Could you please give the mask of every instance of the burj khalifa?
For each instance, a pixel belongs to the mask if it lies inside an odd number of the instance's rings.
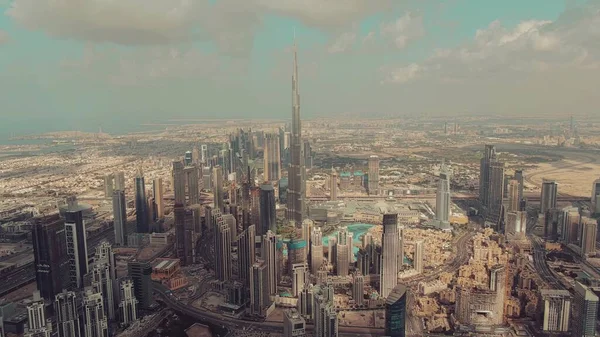
[[[290,163],[288,171],[288,178],[289,182],[287,196],[287,219],[295,221],[296,225],[300,225],[303,220],[305,212],[306,183],[303,144],[301,130],[300,105],[300,99],[298,79],[297,47],[294,40],[293,55],[292,95],[292,125],[290,147]]]

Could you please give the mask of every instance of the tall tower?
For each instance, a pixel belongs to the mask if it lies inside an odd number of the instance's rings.
[[[103,298],[101,293],[92,291],[91,289],[87,289],[83,298],[84,322],[84,337],[108,337],[108,326],[107,317],[105,316]]]
[[[508,190],[508,194],[509,202],[507,211],[510,212],[515,212],[520,211],[520,202],[521,202],[519,194],[520,190],[520,185],[517,179],[513,180],[509,180]]]
[[[494,161],[490,163],[489,171],[488,208],[487,218],[493,223],[498,224],[499,222],[503,205],[504,187],[504,162]]]
[[[520,206],[524,201],[524,175],[523,170],[519,169],[521,170],[515,170],[514,178],[519,184],[519,190],[518,195]],[[523,211],[526,210],[522,207],[520,207],[519,211]]]
[[[542,313],[542,330],[545,332],[564,333],[569,331],[569,322],[570,318],[572,297],[569,291],[565,290],[545,289],[540,289],[540,295],[542,306],[541,315]]]
[[[287,220],[295,220],[296,224],[301,224],[305,213],[305,190],[306,186],[305,177],[305,168],[301,127],[300,108],[300,99],[298,79],[297,48],[294,40],[293,55],[294,53],[292,83],[292,126],[290,150],[291,160],[288,172],[289,184],[287,194]]]
[[[218,166],[213,167],[213,182],[214,208],[222,212],[223,210],[224,195],[223,194],[223,171],[222,167],[217,165]]]
[[[581,236],[580,240],[581,254],[583,256],[596,255],[596,248],[597,226],[597,220],[585,217],[582,217],[580,226]]]
[[[261,257],[265,262],[267,270],[268,294],[273,295],[277,293],[277,288],[279,276],[279,261],[277,251],[277,237],[273,232],[269,231],[262,237],[262,252]]]
[[[57,328],[58,337],[79,337],[81,333],[80,319],[79,314],[77,293],[63,290],[63,292],[56,295],[54,303],[54,310]]]
[[[106,262],[99,262],[94,265],[92,269],[92,286],[95,292],[99,293],[102,295],[105,313],[106,313],[109,319],[113,320],[115,317],[115,305],[113,285],[116,280],[111,277],[111,269],[110,265]]]
[[[245,286],[249,286],[250,282],[250,275],[251,269],[254,264],[256,260],[255,241],[256,232],[255,229],[255,225],[250,225],[247,229],[240,234],[238,238],[238,265],[239,279],[243,282]]]
[[[572,308],[573,310],[573,324],[572,328],[573,332],[572,336],[583,337],[592,336],[596,336],[596,327],[599,299],[597,295],[587,286],[575,281],[574,290],[574,304]]]
[[[198,168],[193,164],[184,168],[184,173],[187,186],[188,190],[188,197],[189,205],[195,205],[199,203],[199,197],[198,174]]]
[[[104,179],[104,184],[105,198],[110,198],[112,195],[114,188],[114,184],[115,178],[114,174],[107,174]]]
[[[124,172],[120,171],[116,173],[114,179],[114,189],[117,190],[125,191],[125,176]]]
[[[184,166],[181,161],[175,161],[171,164],[173,164],[172,175],[173,173],[173,186],[175,203],[185,205],[185,185]]]
[[[386,300],[385,307],[385,335],[390,336],[406,336],[406,327],[407,305],[408,288],[401,283],[393,288]]]
[[[279,134],[271,134],[269,133],[264,135],[264,180],[268,182],[274,181],[278,181],[281,176],[281,164],[280,143]]]
[[[414,255],[414,259],[413,263],[415,271],[420,274],[423,273],[423,256],[423,248],[424,244],[423,241],[416,241],[414,245],[415,246]]]
[[[155,221],[159,219],[164,219],[164,203],[163,199],[164,193],[163,189],[162,178],[157,178],[153,180],[153,195],[155,206],[154,214],[156,218]]]
[[[600,179],[598,179],[594,181],[592,188],[592,194],[591,201],[592,211],[595,213],[600,213]]]
[[[398,257],[398,252],[399,238],[397,217],[397,213],[388,213],[383,215],[382,255],[381,260],[382,260],[381,264],[382,268],[380,276],[380,295],[385,298],[389,295],[397,284],[398,278],[398,265],[397,261]]]
[[[88,272],[88,257],[86,231],[82,211],[69,211],[65,213],[66,220],[65,223],[66,244],[67,254],[69,261],[69,274],[72,287],[79,288],[83,288],[84,282],[84,277]]]
[[[558,190],[558,185],[556,181],[552,180],[548,180],[544,179],[542,185],[541,195],[540,200],[540,209],[541,214],[545,214],[548,210],[556,207],[557,198]]]
[[[258,234],[263,235],[270,230],[276,232],[277,227],[276,222],[276,207],[274,189],[272,185],[268,184],[264,184],[260,186],[260,195],[259,208],[260,206],[259,217],[260,225],[258,229]]]
[[[450,178],[448,170],[444,162],[442,162],[440,172],[438,186],[436,196],[436,217],[440,224],[440,225],[449,223],[450,205]]]
[[[153,301],[152,296],[152,283],[151,278],[152,270],[152,266],[146,262],[132,261],[128,263],[128,276],[132,279],[134,286],[134,294],[139,304],[140,308],[145,309],[149,309],[152,305]]]
[[[317,272],[323,264],[324,258],[323,251],[322,232],[320,227],[314,227],[312,230],[310,244],[311,244],[310,257],[311,255],[310,270],[313,275],[316,275]]]
[[[69,264],[66,247],[66,239],[64,222],[57,217],[48,220],[48,218],[36,221],[32,228],[32,236],[37,288],[45,300],[52,301],[58,293],[69,286],[70,281],[69,276]]]
[[[379,192],[379,157],[375,155],[370,155],[368,163],[368,191],[369,195],[377,195]]]
[[[25,332],[25,337],[50,337],[52,332],[52,325],[50,320],[46,320],[45,315],[44,305],[44,301],[41,297],[39,291],[35,291],[33,294],[33,302],[27,306],[28,318],[28,329],[26,333]]]
[[[127,221],[126,205],[125,192],[120,190],[113,191],[112,201],[113,213],[115,237],[115,244],[122,246],[126,245],[127,241],[126,225]]]
[[[340,227],[338,234],[337,246],[336,251],[337,251],[336,262],[336,268],[338,276],[347,276],[349,271],[349,250],[351,253],[352,248],[348,241],[348,234],[347,227]]]
[[[216,210],[213,213],[215,229],[215,252],[216,276],[219,281],[224,282],[231,280],[232,272],[231,244],[232,240],[232,235],[230,227],[224,221],[220,211]]]
[[[149,225],[148,204],[146,196],[145,183],[143,175],[141,169],[140,169],[135,179],[135,197],[136,219],[136,233],[149,233]]]
[[[480,174],[479,193],[479,197],[480,201],[483,206],[488,206],[489,202],[489,192],[490,170],[490,166],[491,162],[496,160],[496,151],[495,146],[491,145],[485,145],[485,151],[480,163]]]
[[[330,180],[330,200],[332,201],[336,201],[337,199],[337,181],[338,175],[336,170],[332,167],[332,170]]]
[[[137,319],[138,311],[138,301],[135,296],[134,289],[134,282],[130,279],[123,279],[120,284],[120,296],[121,302],[119,303],[120,319],[121,323],[128,325]]]

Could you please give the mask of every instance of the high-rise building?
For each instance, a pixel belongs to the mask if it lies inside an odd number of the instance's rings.
[[[217,279],[222,282],[226,282],[231,280],[232,272],[232,265],[231,248],[232,236],[230,226],[226,224],[220,211],[214,209],[213,214],[213,222],[215,234],[215,271]]]
[[[153,181],[153,188],[154,208],[154,212],[155,218],[152,220],[156,221],[164,218],[164,193],[163,189],[162,178],[155,178]]]
[[[542,185],[540,201],[540,210],[541,214],[545,214],[547,210],[557,207],[556,206],[558,190],[558,185],[555,180],[550,180],[544,179]]]
[[[276,232],[277,227],[276,220],[276,210],[274,189],[271,184],[264,184],[260,186],[260,197],[259,206],[260,204],[259,219],[260,223],[258,231],[258,235],[263,235],[270,230]]]
[[[284,311],[283,326],[283,337],[306,337],[305,326],[305,321],[298,310],[294,308]]]
[[[514,179],[518,182],[519,186],[519,190],[518,194],[519,204],[521,205],[525,202],[524,195],[524,177],[523,170],[515,170]],[[522,207],[518,210],[522,211],[525,211],[525,207]]]
[[[329,264],[334,266],[337,262],[337,236],[333,236],[328,238],[328,262]]]
[[[113,192],[114,188],[114,184],[115,178],[114,174],[106,174],[104,180],[104,188],[105,198],[109,198],[112,197]]]
[[[256,253],[255,249],[256,241],[256,233],[254,225],[250,225],[247,229],[240,234],[238,238],[238,267],[239,277],[245,286],[250,286],[250,275],[251,269],[254,264],[256,260]]]
[[[497,316],[499,320],[495,323],[504,323],[504,317],[506,294],[506,284],[507,276],[505,268],[503,265],[495,265],[490,268],[489,279],[489,285],[490,291],[495,292],[495,301],[494,312]]]
[[[223,172],[222,167],[217,165],[217,166],[213,167],[213,186],[214,204],[214,208],[222,212],[224,204],[223,183]]]
[[[310,255],[311,258],[310,267],[311,274],[316,275],[317,271],[320,269],[323,264],[324,259],[323,250],[322,233],[321,228],[317,227],[313,227],[311,235],[311,241],[310,239],[311,244]]]
[[[355,302],[357,306],[359,306],[363,305],[364,301],[364,276],[359,272],[357,272],[353,274],[352,296],[352,297]]]
[[[485,151],[480,163],[480,172],[479,195],[479,200],[483,206],[489,206],[490,172],[490,166],[492,162],[497,160],[495,146],[491,145],[485,145]]]
[[[298,76],[297,49],[294,41],[293,53],[294,57],[293,65],[292,88],[292,126],[290,148],[290,164],[288,170],[289,185],[287,192],[287,220],[293,220],[299,225],[303,220],[305,215],[306,183],[304,158],[301,126],[300,107],[300,100]]]
[[[180,161],[175,161],[172,163],[173,167],[172,171],[173,177],[173,186],[175,203],[185,205],[185,188],[186,184],[184,172],[184,164]]]
[[[152,282],[151,278],[152,270],[152,266],[146,262],[133,261],[128,263],[128,274],[133,282],[134,288],[134,295],[138,301],[140,309],[148,309],[153,305],[152,294]]]
[[[191,205],[199,204],[199,192],[198,179],[199,181],[198,172],[198,168],[193,164],[184,168],[184,174],[186,182],[188,193],[188,204]]]
[[[508,203],[507,212],[515,212],[520,211],[520,206],[521,200],[519,195],[520,189],[520,185],[518,181],[513,179],[509,181],[508,186]]]
[[[125,176],[124,172],[120,171],[115,174],[114,187],[115,190],[118,190],[125,191]]]
[[[268,182],[278,181],[281,177],[281,164],[280,143],[279,134],[265,134],[264,143],[264,180]]]
[[[420,274],[421,273],[423,273],[423,266],[424,262],[423,259],[424,255],[423,252],[423,248],[424,244],[423,241],[416,241],[414,244],[414,259],[413,263],[415,271]]]
[[[137,320],[138,314],[138,301],[135,296],[134,285],[133,281],[130,279],[123,279],[120,284],[120,295],[119,312],[120,322],[123,324],[128,325]]]
[[[193,212],[191,208],[186,208],[180,204],[175,204],[174,209],[175,243],[176,255],[181,261],[182,265],[189,265],[195,263],[195,243],[194,220]]]
[[[573,318],[572,325],[572,337],[591,337],[596,336],[596,328],[599,298],[588,286],[582,284],[578,281],[575,281],[574,288],[574,302],[572,308],[573,312],[572,313]]]
[[[136,233],[149,233],[149,216],[147,199],[146,194],[145,180],[140,169],[135,179],[135,198],[136,220]]]
[[[92,287],[95,293],[99,293],[102,295],[105,313],[110,320],[114,320],[116,316],[115,313],[115,303],[113,286],[116,281],[117,280],[111,276],[111,266],[106,262],[99,262],[93,265],[92,272]]]
[[[267,270],[267,287],[269,295],[273,295],[277,294],[277,287],[279,280],[279,258],[277,250],[277,237],[272,231],[268,231],[262,238],[262,251],[261,256],[265,263]]]
[[[388,213],[383,215],[382,253],[381,262],[382,269],[380,276],[380,295],[385,298],[389,295],[397,284],[398,280],[398,261],[399,231],[397,217],[397,213]]]
[[[192,153],[192,164],[197,165],[200,163],[200,150],[197,145],[195,145],[192,150],[191,155]]]
[[[292,265],[291,271],[292,277],[292,296],[298,297],[305,284],[308,283],[308,278],[309,272],[307,263],[298,263]]]
[[[507,212],[505,221],[506,223],[505,234],[508,236],[513,236],[516,238],[523,238],[526,230],[527,213],[523,211],[518,211],[514,212]]]
[[[385,309],[385,335],[391,337],[402,337],[406,336],[406,328],[407,304],[408,288],[401,284],[397,284],[386,298]]]
[[[208,147],[206,144],[202,144],[200,150],[201,150],[200,155],[200,159],[202,164],[207,164],[208,162]]]
[[[504,162],[494,161],[490,163],[489,172],[489,187],[488,191],[489,195],[489,201],[486,218],[497,226],[499,224],[503,206],[504,188]]]
[[[50,319],[46,320],[45,314],[44,301],[41,297],[39,291],[35,291],[33,294],[33,301],[27,306],[28,320],[28,328],[25,334],[25,337],[50,337],[52,332],[52,324]]]
[[[334,308],[333,303],[334,292],[333,291],[333,287],[330,283],[329,285],[320,285],[312,288],[313,296],[312,304],[314,325],[314,336],[317,337],[331,337],[329,336],[338,337],[338,322],[337,313]]]
[[[337,193],[338,185],[337,181],[338,175],[336,170],[332,167],[332,170],[330,178],[330,200],[332,201],[336,201],[337,199]]]
[[[569,324],[571,309],[571,294],[566,290],[542,289],[540,291],[541,305],[538,305],[540,308],[542,326],[542,330],[547,333],[563,333],[569,331]]]
[[[253,264],[250,270],[250,305],[251,313],[255,315],[264,316],[267,307],[271,304],[268,289],[268,275],[267,266],[264,261],[259,260]]]
[[[69,264],[69,274],[71,287],[78,288],[83,288],[84,284],[84,277],[88,272],[89,268],[88,263],[88,258],[87,241],[85,225],[83,218],[83,213],[80,209],[79,211],[67,211],[65,214],[65,224],[66,246],[67,253]]]
[[[368,162],[368,193],[371,195],[377,195],[379,192],[379,157],[375,155],[370,155]]]
[[[127,222],[126,203],[125,195],[124,191],[120,190],[116,190],[113,192],[112,201],[113,212],[115,239],[115,244],[122,246],[125,246],[127,243],[126,238],[127,240],[126,226]]]
[[[562,230],[562,239],[565,244],[578,244],[580,239],[579,233],[579,229],[581,220],[581,216],[579,212],[579,207],[563,207],[561,217],[560,226]]]
[[[312,148],[309,140],[304,140],[303,146],[304,160],[305,164],[305,168],[308,170],[312,169],[313,156],[312,152]]]
[[[581,236],[580,240],[581,256],[592,256],[596,254],[596,248],[597,226],[598,224],[596,219],[581,217]]]
[[[105,317],[103,298],[101,293],[95,292],[91,289],[87,289],[84,295],[83,302],[83,323],[84,337],[108,337],[108,323],[106,315]]]
[[[349,251],[352,252],[352,247],[348,243],[348,234],[347,227],[341,227],[338,232],[337,246],[336,250],[337,254],[336,259],[336,270],[338,276],[347,276],[349,272]]]
[[[80,315],[78,307],[78,301],[77,294],[74,292],[64,290],[56,295],[54,303],[54,311],[56,322],[58,337],[77,337],[81,336],[81,328]]]
[[[32,236],[37,288],[44,299],[48,301],[53,301],[55,296],[70,285],[69,270],[69,261],[67,256],[65,228],[64,222],[57,217],[39,219],[34,222],[32,229]]]
[[[436,196],[436,218],[439,222],[441,226],[450,224],[449,223],[450,207],[451,203],[450,176],[449,172],[444,162],[442,162],[440,170],[439,178]]]
[[[594,181],[592,188],[592,194],[591,201],[592,211],[595,213],[600,213],[600,179],[598,179]]]

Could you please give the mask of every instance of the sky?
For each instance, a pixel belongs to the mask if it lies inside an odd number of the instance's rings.
[[[468,0],[51,0],[0,0],[0,132],[32,133],[42,130],[98,129],[114,133],[135,125],[185,118],[291,118],[291,97],[292,47],[295,35],[299,58],[301,103],[303,118],[354,116],[460,116],[465,115],[532,116],[554,114],[595,115],[600,105],[600,0],[514,0],[492,1]]]

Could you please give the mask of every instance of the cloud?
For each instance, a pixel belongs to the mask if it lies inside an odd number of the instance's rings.
[[[52,36],[98,43],[111,43],[130,46],[169,45],[198,41],[211,41],[225,54],[247,56],[252,49],[254,37],[261,25],[263,18],[269,14],[281,15],[296,19],[309,26],[326,30],[345,28],[367,16],[391,8],[391,0],[378,0],[375,4],[368,0],[220,0],[213,4],[208,0],[60,0],[14,0],[6,13],[25,28],[44,32]]]
[[[478,30],[471,41],[455,48],[437,50],[425,61],[414,64],[386,68],[390,72],[384,75],[385,82],[405,83],[409,80],[424,78],[452,81],[487,78],[508,73],[525,73],[551,71],[559,68],[580,69],[597,69],[600,61],[600,48],[596,42],[600,37],[600,8],[596,6],[581,8],[565,12],[554,22],[549,21],[529,20],[521,22],[513,28],[507,28],[499,21],[493,21],[487,28]]]
[[[356,33],[350,32],[346,32],[338,36],[327,48],[327,52],[331,54],[343,53],[349,51],[355,43],[357,37]]]
[[[7,33],[1,30],[0,31],[0,45],[1,45],[9,41],[9,37]]]
[[[409,42],[422,37],[424,33],[423,21],[422,16],[407,11],[404,15],[391,22],[382,23],[380,27],[380,33],[382,37],[392,43],[392,45],[399,49],[405,48]]]

